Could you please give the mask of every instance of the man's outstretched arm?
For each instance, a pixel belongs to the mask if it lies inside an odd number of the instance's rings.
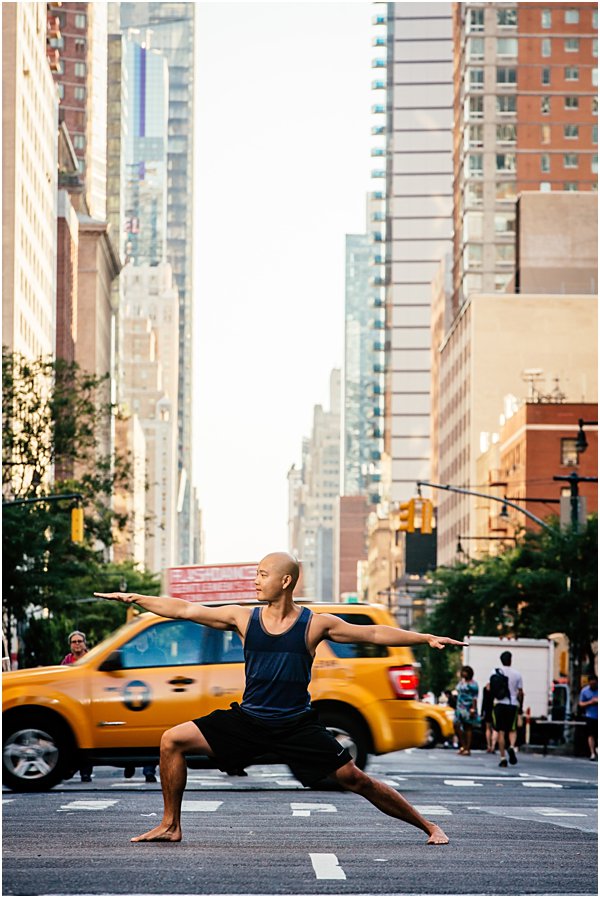
[[[234,627],[243,633],[245,629],[244,620],[249,614],[248,610],[236,605],[213,607],[168,596],[148,596],[139,594],[118,592],[112,593],[98,593],[94,596],[128,604],[135,604],[146,610],[163,617],[178,619],[186,619],[218,629],[229,629]]]
[[[384,625],[362,625],[350,624],[333,615],[324,614],[316,616],[320,627],[320,638],[342,643],[367,643],[390,646],[403,646],[428,645],[432,648],[442,649],[447,645],[454,645],[461,646],[465,643],[449,637],[417,632]]]

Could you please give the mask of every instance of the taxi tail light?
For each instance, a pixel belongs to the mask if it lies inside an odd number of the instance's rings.
[[[403,699],[418,699],[419,675],[413,666],[409,665],[404,666],[389,668],[388,673],[394,693],[396,698]]]

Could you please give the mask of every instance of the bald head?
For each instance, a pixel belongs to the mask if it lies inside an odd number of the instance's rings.
[[[290,580],[289,586],[293,592],[299,578],[300,570],[298,562],[290,553],[284,552],[273,552],[264,557],[260,563],[259,567],[265,567],[273,569],[279,576],[283,577],[289,574]]]

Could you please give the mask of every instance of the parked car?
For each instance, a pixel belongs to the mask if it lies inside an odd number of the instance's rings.
[[[150,613],[139,614],[72,665],[43,667],[12,672],[3,675],[3,783],[15,791],[43,791],[57,784],[85,760],[95,765],[140,765],[157,762],[162,732],[171,726],[241,700],[244,681],[242,644],[236,632],[213,629],[190,621],[165,619]],[[411,649],[368,644],[340,644],[327,641],[318,646],[310,689],[313,706],[323,722],[351,752],[358,766],[364,767],[369,756],[422,745],[426,741],[427,721],[422,702],[418,702],[418,677]],[[329,612],[355,624],[396,624],[392,616],[381,606],[362,604],[308,604],[316,613]],[[188,756],[189,767],[214,767],[214,761],[208,757]]]
[[[438,744],[448,741],[452,742],[454,734],[454,709],[448,705],[432,704],[423,702],[423,712],[426,718],[427,731],[425,743],[420,747],[425,748],[433,748]]]

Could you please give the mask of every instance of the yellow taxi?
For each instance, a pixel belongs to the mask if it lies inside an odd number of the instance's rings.
[[[443,743],[448,741],[452,742],[455,733],[454,726],[454,711],[449,705],[431,704],[423,702],[423,707],[427,728],[426,742],[420,747],[425,748],[433,748],[439,743]]]
[[[190,621],[166,619],[147,612],[133,618],[71,666],[53,666],[10,672],[3,675],[3,784],[16,791],[42,791],[55,785],[86,760],[96,765],[121,766],[156,762],[163,730],[241,700],[244,683],[243,648],[237,633],[214,629]],[[340,644],[327,641],[318,645],[310,688],[312,703],[322,721],[351,752],[358,765],[364,768],[369,754],[380,754],[425,744],[427,736],[426,716],[418,699],[418,677],[411,649],[361,644]],[[352,623],[397,625],[394,618],[382,606],[363,604],[322,604],[307,602],[312,611],[332,613]],[[189,767],[215,766],[211,758],[192,756],[187,758]]]

